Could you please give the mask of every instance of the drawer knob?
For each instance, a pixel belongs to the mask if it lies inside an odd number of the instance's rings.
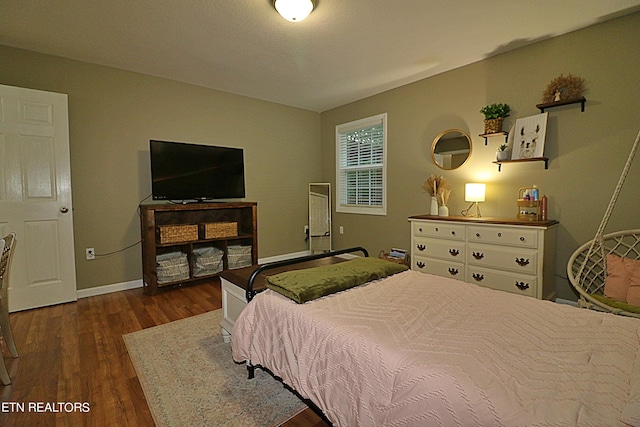
[[[502,237],[502,233],[500,232],[498,232],[497,236],[500,237]]]
[[[437,232],[439,232],[439,228],[437,227],[436,226],[434,230]]]
[[[425,263],[421,261],[419,261],[416,263],[417,267],[422,268],[426,267],[425,266]]]
[[[480,233],[477,233],[475,234],[477,238],[480,238]]]
[[[420,233],[421,232],[424,230],[421,228],[418,229]]]
[[[456,234],[456,232],[455,231],[451,231],[451,233],[454,237]]]
[[[522,235],[519,240],[522,242],[525,242],[525,239]]]
[[[475,252],[475,250],[472,254],[472,255],[475,259],[479,260],[484,258],[484,254],[479,252]]]
[[[448,271],[452,276],[454,276],[458,274],[459,273],[459,269],[455,268],[449,268]]]
[[[530,263],[529,259],[520,258],[516,258],[515,261],[518,265],[522,267],[526,266]]]
[[[418,250],[423,251],[427,248],[426,247],[424,244],[418,244],[417,247]]]
[[[525,290],[529,288],[530,287],[528,283],[515,281],[515,286],[520,290]]]
[[[455,249],[449,249],[449,251],[450,255],[454,256],[458,256],[460,252],[459,250]]]
[[[475,273],[473,274],[472,275],[473,279],[479,282],[485,279],[483,274]]]

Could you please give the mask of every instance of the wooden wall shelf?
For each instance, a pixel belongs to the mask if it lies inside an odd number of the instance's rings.
[[[581,112],[585,112],[585,106],[586,100],[583,96],[579,98],[576,98],[546,103],[537,104],[536,106],[543,114],[545,109],[550,108],[566,105],[581,103]]]
[[[510,133],[502,131],[504,132],[491,133],[481,134],[479,136],[484,138],[485,142],[485,144],[486,146],[488,142],[488,138],[493,137],[500,136],[504,136],[505,140],[505,144],[508,140],[508,134]]]
[[[545,169],[548,169],[548,161],[549,159],[545,157],[535,157],[537,158],[515,159],[513,160],[495,161],[493,163],[498,165],[498,170],[500,173],[502,164],[507,163],[515,163],[532,162],[536,162],[543,161],[545,164]]]

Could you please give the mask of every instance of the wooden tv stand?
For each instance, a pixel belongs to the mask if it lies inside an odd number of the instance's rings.
[[[257,202],[230,202],[223,203],[159,204],[144,204],[139,206],[140,212],[142,244],[143,279],[144,292],[153,296],[161,288],[209,280],[219,274],[195,276],[194,271],[194,250],[198,248],[212,247],[223,251],[222,270],[230,268],[229,247],[250,247],[251,253],[247,265],[256,264],[258,259],[257,236]],[[187,255],[188,263],[188,275],[175,281],[159,283],[157,271],[157,256],[170,252],[181,252]],[[226,224],[237,224],[237,231],[218,237],[213,237],[204,232],[204,224]],[[185,233],[184,238],[166,237],[167,226],[171,232],[173,228],[177,229],[184,228],[189,229],[192,233]],[[197,233],[193,233],[193,226],[197,227]]]

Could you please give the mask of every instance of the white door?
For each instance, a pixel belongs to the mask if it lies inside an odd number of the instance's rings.
[[[76,288],[70,170],[67,95],[0,85],[0,235],[16,232],[16,249],[11,270],[9,294],[9,310],[15,311],[62,303],[76,300]]]

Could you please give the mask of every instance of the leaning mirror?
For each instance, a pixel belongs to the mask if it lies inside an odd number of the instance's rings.
[[[470,157],[472,149],[471,137],[464,131],[457,129],[449,129],[442,132],[434,139],[431,150],[432,159],[437,166],[446,170],[453,170],[463,165]]]
[[[311,254],[320,253],[331,251],[332,247],[331,238],[331,188],[330,183],[309,183],[309,226],[308,230],[309,236],[309,247]]]

